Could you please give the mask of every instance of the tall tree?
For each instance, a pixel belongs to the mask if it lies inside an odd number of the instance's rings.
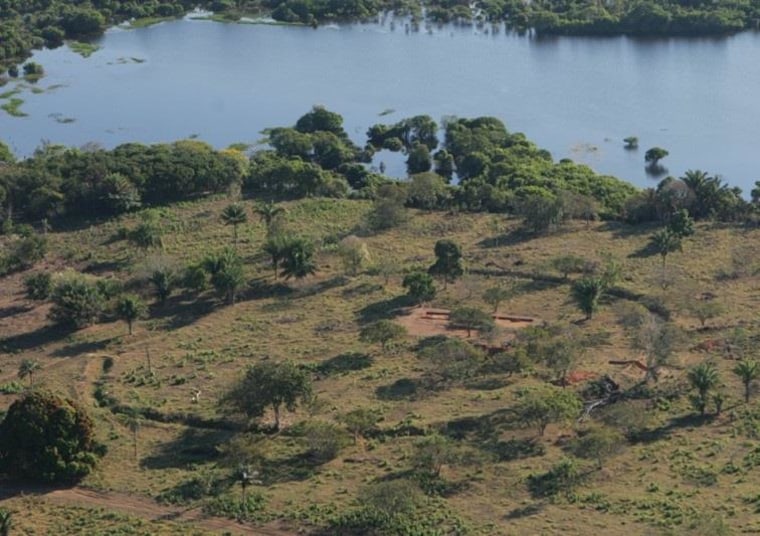
[[[245,282],[245,278],[242,260],[238,255],[234,249],[226,248],[220,252],[207,256],[204,262],[204,267],[210,275],[210,279],[212,284],[219,293],[223,294],[229,304],[234,304],[239,289]]]
[[[94,424],[87,412],[73,401],[46,391],[33,390],[27,393],[12,404],[0,426],[0,463],[4,472],[18,478],[44,482],[70,482],[78,480],[91,472],[97,460],[95,452]]]
[[[460,307],[450,311],[449,324],[453,327],[466,329],[468,338],[471,336],[472,330],[477,330],[483,332],[487,332],[492,330],[494,326],[494,322],[491,315],[479,309],[471,307]]]
[[[259,203],[254,209],[254,211],[264,223],[268,233],[271,234],[274,223],[279,216],[285,213],[285,209],[283,207],[276,204],[272,201]]]
[[[147,309],[145,304],[138,295],[123,295],[118,301],[116,305],[116,312],[119,318],[127,322],[129,335],[132,335],[133,331],[133,322],[144,316]]]
[[[20,363],[17,375],[22,380],[29,377],[29,384],[32,385],[33,383],[34,373],[38,371],[42,368],[39,362],[35,360],[31,359],[25,359]]]
[[[288,242],[283,252],[281,261],[282,271],[281,275],[286,279],[295,278],[300,279],[315,273],[317,268],[314,259],[314,247],[312,243],[303,238],[294,238]]]
[[[129,429],[132,435],[133,458],[136,463],[138,459],[138,432],[142,426],[143,420],[142,416],[139,411],[132,408],[130,410],[120,415],[122,423]]]
[[[238,238],[238,226],[247,222],[248,217],[244,206],[238,203],[234,203],[225,207],[221,214],[220,218],[224,224],[233,227],[233,244],[236,245]]]
[[[738,376],[742,383],[744,388],[744,395],[745,403],[748,403],[750,399],[751,389],[752,383],[760,377],[760,366],[756,360],[742,360],[734,366],[733,373]]]
[[[12,514],[8,510],[4,509],[0,509],[0,536],[10,536],[11,532],[12,524]]]
[[[652,147],[646,151],[645,156],[645,162],[651,166],[656,167],[661,159],[665,158],[669,153],[668,151],[662,148],[658,147]]]
[[[575,283],[572,288],[572,296],[577,305],[586,316],[586,320],[590,320],[599,307],[599,303],[605,292],[607,287],[605,283],[604,278],[595,276],[582,278]]]
[[[663,229],[651,235],[650,240],[651,244],[661,257],[662,261],[663,271],[665,270],[667,256],[671,253],[677,251],[682,251],[682,240],[680,236],[674,233],[669,229]]]
[[[295,411],[299,403],[307,401],[311,398],[312,392],[311,382],[306,372],[293,363],[289,362],[263,362],[250,367],[243,378],[230,390],[224,398],[224,402],[231,408],[244,414],[250,418],[257,418],[262,417],[266,409],[271,408],[275,419],[275,429],[279,430],[281,422],[280,415],[283,407],[289,411]]]
[[[393,340],[402,338],[407,334],[407,330],[403,326],[386,319],[382,319],[366,326],[361,329],[359,337],[362,342],[373,343],[380,343],[383,351],[387,350],[388,346]]]
[[[153,286],[156,297],[159,304],[164,304],[171,294],[174,288],[176,280],[176,275],[172,267],[166,266],[156,266],[151,272],[149,276],[149,281]]]
[[[444,239],[437,241],[434,248],[434,252],[436,257],[436,262],[427,271],[432,275],[440,277],[444,283],[444,291],[449,283],[462,276],[464,272],[462,264],[462,256],[460,247],[451,240]]]
[[[692,387],[697,390],[697,394],[691,399],[695,407],[698,410],[703,417],[705,414],[710,391],[717,387],[719,380],[719,374],[715,366],[712,363],[706,362],[700,364],[693,368],[688,372],[688,379]]]
[[[406,275],[401,286],[407,289],[407,295],[418,305],[431,301],[436,296],[436,290],[433,278],[429,274],[422,272],[414,272]]]

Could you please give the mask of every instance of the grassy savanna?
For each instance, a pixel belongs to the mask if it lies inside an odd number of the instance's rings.
[[[314,198],[284,204],[281,226],[316,243],[317,274],[300,280],[276,281],[263,247],[267,231],[245,200],[249,221],[239,226],[235,248],[244,261],[246,283],[233,306],[210,289],[198,295],[177,290],[161,305],[143,283],[129,285],[149,303],[147,318],[137,320],[131,337],[124,322],[113,319],[69,334],[49,328],[48,305],[25,299],[21,272],[4,278],[0,325],[4,339],[0,385],[15,380],[23,359],[40,362],[33,385],[50,387],[78,398],[95,415],[97,436],[109,449],[83,487],[202,508],[211,515],[238,517],[223,508],[242,496],[229,446],[246,440],[242,421],[222,410],[219,400],[251,364],[289,360],[309,371],[317,401],[282,414],[282,432],[255,437],[260,476],[246,493],[263,497],[263,505],[245,513],[249,522],[278,530],[314,529],[354,503],[361,489],[379,481],[408,476],[421,435],[436,430],[449,437],[460,454],[444,464],[424,510],[462,533],[489,534],[689,533],[691,524],[715,534],[760,530],[756,517],[759,456],[755,441],[760,410],[754,396],[745,405],[742,382],[732,371],[737,361],[726,358],[725,341],[736,341],[738,328],[750,342],[757,336],[757,274],[731,264],[742,251],[760,252],[760,230],[705,222],[663,264],[659,255],[646,253],[654,227],[599,222],[567,224],[553,234],[527,235],[518,220],[499,215],[414,211],[403,224],[383,232],[369,232],[364,224],[371,202]],[[466,272],[425,306],[450,309],[465,305],[492,310],[482,299],[485,290],[501,284],[516,291],[499,306],[499,313],[533,317],[572,330],[586,348],[571,365],[571,378],[609,376],[626,390],[644,380],[640,369],[608,362],[644,359],[631,345],[618,317],[633,298],[667,312],[686,335],[656,383],[647,384],[646,393],[623,403],[648,417],[646,432],[622,445],[598,469],[595,460],[575,460],[584,478],[576,488],[548,497],[530,495],[528,476],[542,474],[571,453],[568,446],[602,415],[593,411],[588,420],[551,423],[541,437],[534,427],[517,426],[513,417],[521,390],[546,384],[555,375],[539,363],[518,374],[480,373],[460,381],[430,382],[437,366],[414,351],[418,340],[412,333],[386,349],[358,340],[361,328],[379,319],[395,317],[394,309],[404,304],[403,276],[434,263],[433,246],[443,236],[462,247]],[[160,262],[182,267],[232,243],[232,230],[219,219],[230,199],[219,198],[158,208],[164,246],[141,250],[120,237],[140,221],[139,213],[83,228],[48,233],[50,250],[40,268],[57,273],[69,268],[103,277],[139,282],[150,266]],[[53,499],[12,497],[3,501],[26,534],[82,532],[92,527],[147,533],[146,513],[72,508]],[[315,420],[342,425],[342,416],[357,408],[370,408],[379,415],[378,431],[345,444],[335,458],[318,462],[304,454],[304,423]],[[570,254],[601,265],[613,257],[621,275],[589,321],[571,300],[571,286],[581,275],[562,276],[551,260]],[[709,358],[717,367],[726,399],[718,416],[711,403],[706,418],[699,418],[689,401],[688,370]],[[347,276],[337,249],[339,241],[357,233],[370,256],[357,275]],[[723,306],[703,324],[684,303],[707,292]],[[150,527],[151,534],[188,533],[186,525]],[[496,345],[510,334],[473,335]],[[128,408],[144,412],[136,424],[124,419]],[[580,392],[587,387],[583,380],[564,388]],[[18,395],[2,395],[5,407]],[[752,253],[742,263],[757,261]],[[261,421],[271,423],[271,411]]]

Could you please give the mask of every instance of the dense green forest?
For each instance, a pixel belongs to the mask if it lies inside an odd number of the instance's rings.
[[[539,148],[521,133],[511,133],[501,121],[492,117],[445,119],[442,128],[428,115],[415,116],[390,125],[378,124],[368,128],[366,145],[360,148],[350,140],[343,127],[343,117],[322,107],[315,107],[292,126],[267,129],[267,148],[253,151],[242,145],[218,151],[202,141],[186,140],[165,144],[126,143],[109,150],[97,147],[72,148],[56,145],[42,145],[31,158],[16,162],[7,147],[0,145],[0,199],[4,225],[12,225],[12,220],[31,221],[109,217],[146,207],[239,189],[261,198],[288,200],[314,196],[395,201],[412,208],[503,213],[526,216],[534,230],[543,230],[568,219],[613,219],[637,222],[664,220],[675,210],[688,209],[697,219],[710,217],[725,221],[755,219],[758,189],[752,191],[753,202],[746,202],[739,188],[731,188],[721,179],[701,171],[689,171],[681,178],[666,177],[657,187],[641,191],[624,181],[595,173],[590,167],[564,159],[556,163],[547,151]],[[379,149],[406,154],[408,178],[400,183],[367,164]]]
[[[697,0],[663,1],[624,0],[603,4],[586,0],[540,0],[533,2],[521,2],[513,0],[483,0],[473,3],[463,0],[350,0],[221,0],[193,2],[188,0],[146,1],[97,0],[88,2],[0,0],[0,70],[13,67],[28,57],[33,49],[59,46],[67,39],[90,39],[100,36],[107,26],[127,20],[172,17],[179,16],[198,6],[213,10],[223,17],[234,20],[245,14],[270,15],[278,21],[315,25],[328,20],[368,20],[388,11],[411,16],[414,26],[424,19],[439,23],[505,23],[509,28],[521,31],[534,30],[537,34],[630,35],[703,35],[732,33],[747,29],[757,29],[760,24],[760,0],[721,0],[710,2]]]

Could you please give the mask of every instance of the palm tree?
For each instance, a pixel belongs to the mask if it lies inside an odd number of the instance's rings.
[[[133,332],[133,322],[143,316],[146,311],[146,307],[143,301],[136,295],[125,295],[120,298],[116,305],[116,312],[119,317],[120,318],[128,323],[128,332],[131,336]]]
[[[284,208],[275,204],[273,201],[259,203],[254,209],[254,212],[259,215],[260,219],[264,222],[268,232],[271,230],[273,223],[277,217],[285,212]]]
[[[12,514],[8,511],[4,509],[0,509],[0,536],[9,536],[12,525]]]
[[[148,280],[153,284],[157,299],[160,304],[164,304],[172,292],[175,282],[175,275],[173,270],[168,267],[158,267],[152,271]]]
[[[666,264],[666,259],[668,254],[675,251],[682,251],[682,241],[681,237],[674,233],[669,229],[664,229],[655,233],[650,237],[650,241],[655,250],[661,255],[662,259],[663,271],[665,270]]]
[[[142,423],[142,415],[135,409],[128,410],[128,412],[121,414],[121,419],[124,425],[129,429],[132,434],[133,444],[133,457],[135,462],[138,460],[138,433]]]
[[[282,261],[282,275],[287,279],[294,277],[299,279],[315,273],[316,271],[316,265],[313,259],[314,248],[312,244],[306,240],[301,238],[296,238],[289,242],[283,252]]]
[[[752,382],[760,376],[760,366],[757,361],[751,360],[742,360],[733,368],[733,373],[739,377],[744,387],[744,393],[745,403],[748,403],[750,399],[750,390]]]
[[[24,359],[20,364],[17,375],[22,380],[27,377],[29,378],[29,384],[32,385],[33,383],[33,374],[42,368],[39,362],[35,360],[29,359]]]
[[[236,245],[238,236],[237,229],[238,225],[246,223],[248,218],[244,205],[234,203],[225,207],[221,214],[221,219],[225,225],[232,225],[233,229],[233,244]]]
[[[606,289],[606,285],[603,279],[599,277],[586,277],[577,281],[572,288],[572,296],[583,313],[586,313],[586,320],[591,319],[593,315],[598,309],[600,300]]]
[[[273,236],[268,238],[267,242],[264,244],[263,248],[264,252],[270,256],[275,280],[278,278],[278,270],[279,264],[282,259],[289,240],[288,238],[281,236]]]
[[[700,415],[704,416],[707,404],[709,392],[717,386],[719,379],[719,374],[715,366],[711,363],[706,362],[696,366],[688,372],[688,378],[693,388],[697,390],[697,394],[693,400],[695,407],[700,411]]]

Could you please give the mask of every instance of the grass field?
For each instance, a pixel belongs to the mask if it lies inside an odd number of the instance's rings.
[[[760,230],[701,222],[681,253],[669,254],[665,270],[671,286],[661,289],[662,259],[645,253],[652,227],[631,227],[615,222],[573,223],[553,234],[535,237],[521,233],[520,222],[499,215],[411,211],[404,225],[379,234],[365,233],[363,221],[371,205],[362,201],[311,199],[286,204],[285,226],[318,244],[318,274],[287,283],[290,292],[264,293],[259,290],[274,277],[261,248],[266,236],[264,225],[252,218],[239,230],[238,251],[244,257],[249,285],[235,306],[224,305],[210,289],[199,296],[177,293],[163,305],[151,304],[149,318],[138,322],[131,337],[123,322],[105,322],[67,335],[48,328],[47,305],[25,299],[21,273],[6,277],[0,290],[0,385],[14,380],[22,359],[37,359],[43,366],[34,383],[76,396],[96,417],[98,439],[109,447],[97,470],[81,484],[88,489],[151,501],[164,497],[156,512],[141,506],[131,514],[110,507],[62,502],[54,497],[9,495],[1,504],[12,511],[19,534],[181,534],[214,532],[200,525],[151,522],[187,482],[224,480],[231,472],[217,453],[237,432],[218,425],[231,419],[220,410],[219,399],[249,365],[266,360],[290,360],[312,367],[317,402],[284,415],[285,431],[266,437],[258,447],[265,453],[266,479],[253,490],[264,497],[264,505],[249,522],[284,535],[319,525],[336,510],[353,506],[358,490],[371,482],[407,473],[419,431],[439,429],[454,437],[467,454],[441,471],[457,492],[432,499],[428,507],[448,516],[469,534],[699,534],[760,532],[755,416],[760,408],[754,399],[745,407],[740,383],[718,344],[712,352],[697,349],[704,341],[724,341],[740,327],[753,336],[758,334],[758,275],[718,276],[736,269],[730,260],[742,252],[754,263],[760,250]],[[652,420],[647,438],[628,444],[598,470],[592,462],[579,461],[587,479],[572,495],[534,499],[526,488],[526,477],[545,471],[567,454],[565,447],[575,433],[576,423],[551,424],[542,438],[532,429],[497,423],[489,442],[479,435],[479,425],[499,420],[515,403],[518,390],[547,381],[545,369],[509,376],[497,374],[427,390],[422,381],[433,365],[417,357],[413,336],[386,352],[358,340],[359,328],[373,320],[394,315],[404,274],[432,265],[434,243],[445,236],[463,246],[466,275],[440,292],[430,306],[450,309],[464,303],[488,310],[481,297],[485,289],[500,283],[518,284],[519,294],[500,306],[501,313],[533,317],[549,324],[574,325],[588,343],[573,372],[608,376],[627,388],[644,379],[641,370],[608,362],[638,359],[616,317],[625,299],[608,296],[599,313],[587,322],[570,299],[571,276],[566,281],[549,264],[555,256],[573,254],[599,263],[609,254],[621,265],[620,289],[664,303],[688,338],[662,376],[657,399],[636,401]],[[232,242],[232,229],[221,224],[219,214],[230,200],[219,198],[161,208],[161,223],[167,230],[162,250],[143,252],[118,237],[120,229],[135,225],[137,215],[49,234],[50,251],[40,268],[59,272],[67,268],[128,281],[159,260],[182,266]],[[358,407],[375,409],[383,416],[379,427],[387,433],[345,447],[334,460],[321,464],[305,463],[297,425],[308,418],[337,423],[341,414]],[[700,419],[689,404],[686,369],[709,358],[717,364],[728,399],[721,414]],[[372,256],[367,268],[354,277],[345,275],[335,244],[348,234],[357,233]],[[698,320],[677,306],[682,296],[712,292],[723,310],[702,328]],[[105,395],[126,406],[154,409],[166,419],[144,419],[135,437],[119,415],[100,405]],[[544,455],[497,456],[491,448],[494,442],[533,441]],[[211,496],[184,498],[180,504],[217,514]],[[238,498],[241,488],[228,482],[216,495]],[[0,395],[3,409],[19,395]],[[340,359],[351,352],[363,358]]]

